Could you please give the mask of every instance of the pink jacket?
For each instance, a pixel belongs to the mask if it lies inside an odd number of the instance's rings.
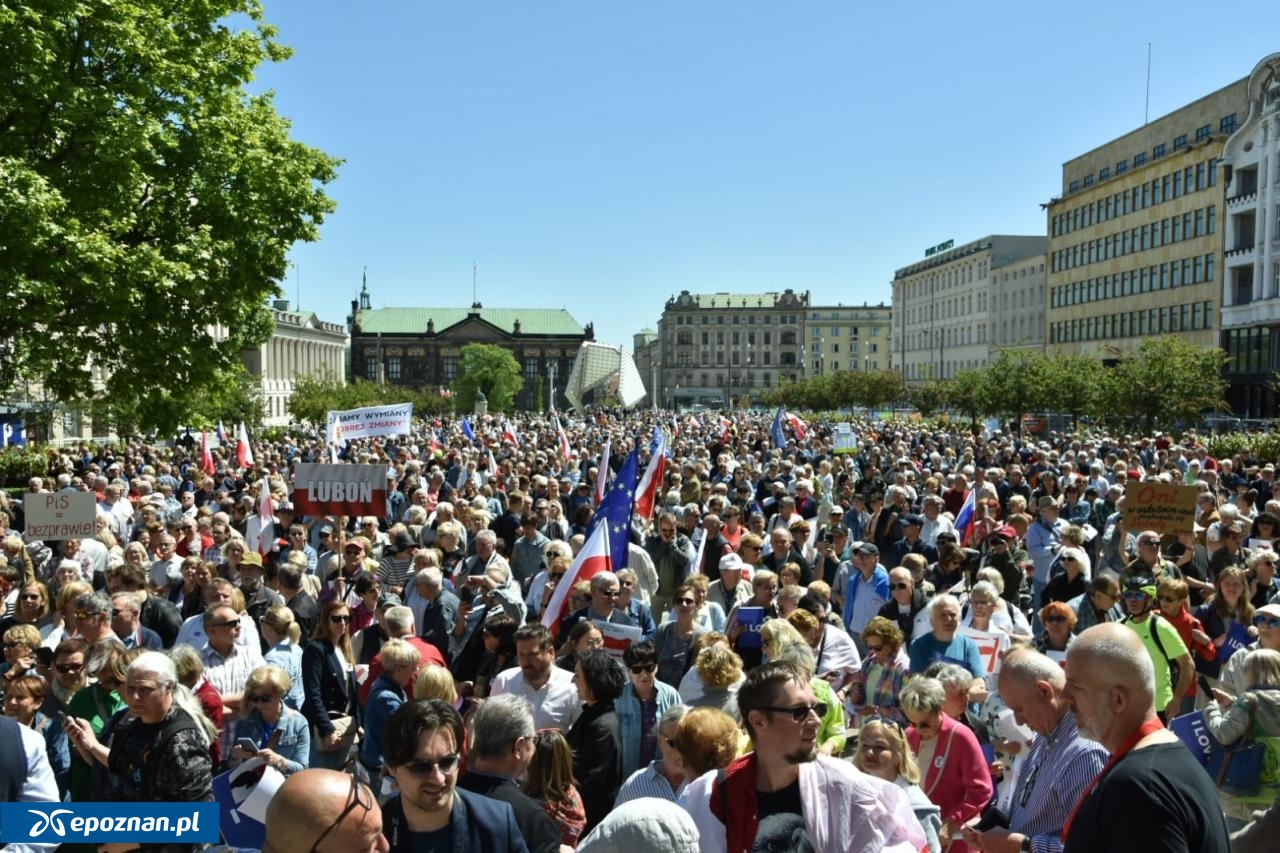
[[[934,804],[939,805],[942,820],[961,825],[979,815],[992,798],[993,786],[988,765],[977,738],[969,728],[943,714],[933,761],[927,766],[920,766],[921,779],[920,787]],[[909,727],[906,734],[913,751],[918,752],[921,741],[920,733],[913,727]],[[957,834],[949,849],[949,853],[968,853],[969,849]]]

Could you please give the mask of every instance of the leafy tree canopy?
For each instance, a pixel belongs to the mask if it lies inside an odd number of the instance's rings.
[[[462,347],[458,374],[451,384],[452,390],[456,393],[457,405],[461,411],[473,410],[477,390],[482,391],[487,399],[490,411],[507,411],[511,409],[515,396],[523,386],[523,379],[519,363],[510,351],[497,345],[474,343]]]
[[[15,0],[0,9],[0,236],[0,283],[7,297],[0,328],[11,369],[0,374],[0,395],[6,383],[34,379],[61,401],[96,398],[136,417],[138,427],[166,430],[205,413],[210,396],[234,382],[239,351],[267,340],[273,328],[264,302],[277,292],[288,250],[295,242],[316,240],[323,217],[335,208],[323,187],[335,178],[338,160],[290,138],[290,123],[275,111],[271,94],[251,95],[244,89],[261,63],[287,59],[257,0],[196,0],[177,4],[143,0]],[[215,343],[215,324],[230,337]]]
[[[413,403],[415,416],[431,416],[451,411],[453,400],[444,398],[432,390],[418,391],[393,385],[383,384],[359,378],[349,384],[328,371],[296,380],[288,407],[289,413],[296,421],[323,427],[329,410],[344,410],[371,406]]]

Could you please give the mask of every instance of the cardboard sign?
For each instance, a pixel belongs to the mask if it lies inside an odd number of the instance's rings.
[[[836,425],[836,430],[833,437],[833,454],[856,454],[860,452],[857,434],[853,432],[851,423],[841,423]]]
[[[343,447],[348,441],[381,436],[410,434],[413,406],[412,402],[387,406],[366,407],[342,411],[328,411],[327,416],[326,441]]]
[[[25,494],[23,504],[26,516],[25,534],[29,540],[43,540],[47,541],[88,538],[96,534],[96,522],[97,507],[95,494],[88,492],[59,492],[59,493]]]
[[[292,501],[298,514],[315,516],[332,515],[366,515],[381,516],[386,514],[387,486],[386,467],[382,465],[358,465],[315,463],[301,463],[296,466],[293,483]]]
[[[1000,666],[1000,654],[1006,635],[1000,632],[981,631],[970,626],[961,626],[960,633],[970,638],[977,644],[980,656],[988,674],[993,675],[999,672]]]
[[[1224,664],[1236,653],[1246,648],[1251,642],[1247,627],[1238,622],[1233,622],[1227,633],[1226,639],[1218,651],[1218,662]]]
[[[1149,529],[1163,536],[1169,534],[1189,533],[1193,531],[1198,490],[1195,486],[1149,482],[1130,482],[1126,484],[1123,512],[1125,529],[1136,534]]]
[[[1169,728],[1188,748],[1201,766],[1207,767],[1215,749],[1221,749],[1210,731],[1202,711],[1195,711],[1173,718],[1169,724]]]
[[[738,610],[737,619],[739,625],[743,627],[743,632],[738,639],[738,645],[744,648],[758,649],[762,647],[762,639],[759,633],[764,621],[764,608],[757,606],[740,606]]]

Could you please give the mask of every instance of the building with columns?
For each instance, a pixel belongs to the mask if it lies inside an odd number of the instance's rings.
[[[1257,64],[1246,83],[1247,116],[1225,143],[1222,160],[1225,189],[1222,276],[1221,345],[1229,357],[1224,373],[1230,383],[1228,402],[1234,415],[1249,418],[1273,418],[1276,414],[1275,376],[1280,372],[1280,53],[1274,53]]]
[[[272,313],[275,324],[274,334],[258,348],[242,351],[241,358],[250,374],[260,381],[263,401],[265,426],[283,426],[290,423],[288,405],[296,381],[305,377],[329,375],[339,379],[346,378],[348,336],[346,328],[340,324],[320,320],[314,312],[290,311],[288,300],[279,299],[272,302]]]

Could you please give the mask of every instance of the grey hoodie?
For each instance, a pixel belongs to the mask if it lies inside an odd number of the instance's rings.
[[[655,798],[638,798],[617,807],[582,841],[577,849],[579,853],[699,853],[699,833],[692,818],[687,811],[671,802]]]

